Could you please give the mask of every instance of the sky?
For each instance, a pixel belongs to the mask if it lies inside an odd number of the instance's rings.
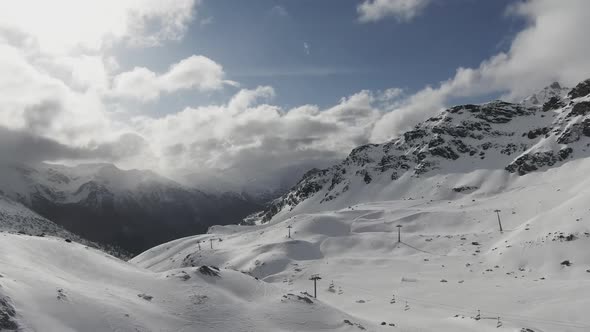
[[[586,34],[590,25],[584,14],[590,11],[590,1],[580,0],[321,0],[175,0],[87,0],[26,0],[0,2],[0,125],[0,162],[111,162],[123,168],[150,169],[180,181],[213,188],[240,190],[248,186],[271,187],[291,181],[308,168],[328,166],[359,145],[387,141],[446,107],[466,102],[482,102],[497,98],[516,102],[556,80],[569,87],[590,76],[590,47]]]

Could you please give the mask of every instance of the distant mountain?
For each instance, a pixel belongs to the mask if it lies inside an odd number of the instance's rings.
[[[260,204],[246,195],[230,193],[209,194],[196,189],[184,186],[150,171],[136,170],[122,170],[111,164],[88,164],[72,167],[48,164],[34,165],[13,165],[1,165],[0,174],[0,191],[7,197],[24,205],[44,217],[83,237],[100,243],[119,246],[131,252],[135,253],[171,239],[204,232],[213,224],[229,224],[238,222],[247,215],[261,208]]]
[[[274,170],[270,171],[266,169],[260,170],[253,170],[249,169],[246,173],[243,169],[237,168],[231,168],[209,172],[189,172],[182,177],[181,182],[209,193],[218,193],[231,192],[242,193],[262,203],[266,203],[280,196],[288,191],[307,170],[313,167],[326,167],[337,161],[303,162],[299,164],[291,165],[284,167],[277,166]]]
[[[590,79],[569,90],[556,83],[527,98],[521,103],[512,103],[497,101],[479,105],[472,104],[456,106],[441,112],[436,116],[416,125],[414,129],[386,143],[365,145],[354,149],[344,161],[325,169],[312,169],[287,193],[272,202],[267,209],[257,215],[260,222],[267,222],[279,215],[283,217],[307,212],[340,208],[357,203],[420,196],[443,198],[467,191],[472,192],[487,184],[486,177],[472,175],[476,170],[488,170],[490,175],[508,179],[513,175],[520,176],[558,166],[571,160],[590,156]],[[444,175],[457,175],[452,182]],[[436,175],[443,176],[429,182]]]

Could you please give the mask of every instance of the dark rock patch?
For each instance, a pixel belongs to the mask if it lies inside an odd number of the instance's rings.
[[[463,186],[459,187],[456,187],[452,189],[454,191],[459,193],[469,191],[473,191],[478,189],[478,187],[474,186]]]
[[[220,277],[220,273],[218,268],[212,266],[208,266],[204,265],[200,267],[199,266],[198,270],[201,274],[214,277]]]
[[[9,298],[0,295],[0,330],[15,331],[19,329],[17,322],[15,321],[16,311],[14,307],[10,302]]]
[[[442,147],[436,147],[428,150],[434,156],[438,156],[447,159],[455,160],[459,158],[459,156],[451,147],[446,146]]]
[[[573,98],[571,99],[582,97],[587,95],[590,94],[590,79],[588,79],[580,83],[575,87],[568,93],[568,97]]]
[[[565,106],[565,103],[561,101],[558,97],[551,97],[548,101],[544,103],[542,107],[542,111],[546,112],[548,111],[557,109]]]
[[[574,105],[570,113],[566,116],[570,117],[582,115],[582,116],[587,115],[590,111],[590,102],[586,101],[582,102],[580,102]]]
[[[568,147],[562,149],[555,155],[552,151],[542,152],[538,152],[530,154],[526,154],[521,156],[508,165],[505,169],[512,173],[516,172],[520,175],[524,175],[545,166],[552,166],[558,162],[566,160],[570,156],[574,149]]]
[[[308,304],[312,304],[314,303],[310,295],[304,292],[303,292],[301,296],[290,293],[283,295],[283,298],[286,299],[294,300],[302,302]]]
[[[60,289],[57,290],[57,299],[60,300],[64,301],[67,300],[67,296],[64,290],[60,288]]]
[[[539,128],[531,130],[527,133],[526,134],[527,138],[532,139],[534,139],[540,136],[545,135],[550,132],[551,129],[547,127],[542,127],[544,128]]]

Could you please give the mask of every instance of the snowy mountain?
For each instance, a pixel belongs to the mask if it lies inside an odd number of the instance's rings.
[[[117,259],[92,248],[73,242],[69,243],[54,237],[37,237],[0,233],[0,331],[35,331],[52,332],[75,331],[260,331],[359,331],[358,325],[372,327],[363,321],[303,294],[292,294],[242,273],[231,270],[205,266],[177,269],[159,273],[148,271]]]
[[[313,290],[312,278],[319,274],[318,298],[328,305],[373,324],[368,329],[373,331],[499,331],[522,332],[560,331],[590,331],[587,309],[590,305],[590,231],[588,202],[590,198],[590,160],[587,149],[590,145],[590,83],[588,79],[562,97],[553,96],[541,106],[528,106],[497,101],[481,105],[466,105],[454,107],[422,123],[400,137],[384,144],[373,144],[357,148],[341,163],[327,169],[310,171],[288,194],[277,200],[261,216],[266,222],[251,226],[215,226],[206,234],[179,239],[153,248],[132,259],[131,263],[155,272],[210,265],[242,271],[291,293]]]
[[[145,251],[126,263],[83,245],[56,238],[0,233],[0,330],[47,331],[342,331],[533,332],[590,330],[587,309],[590,304],[590,231],[588,203],[590,196],[590,158],[585,154],[589,145],[590,79],[574,88],[564,97],[553,97],[539,107],[501,102],[453,107],[390,142],[358,147],[342,162],[328,169],[311,171],[286,195],[275,201],[263,216],[267,222],[252,226],[230,225],[210,227],[208,233],[177,239]],[[166,179],[127,180],[111,187],[92,175],[95,180],[117,196],[153,181],[161,188],[170,185]],[[68,202],[75,201],[71,190],[55,196]],[[317,298],[312,296],[317,275]]]
[[[587,308],[590,304],[590,216],[587,203],[590,199],[590,178],[582,176],[590,171],[590,158],[579,158],[559,166],[521,176],[501,170],[477,170],[466,176],[455,174],[440,174],[424,180],[424,186],[440,197],[410,197],[352,205],[341,209],[302,213],[256,226],[213,226],[207,234],[180,239],[153,248],[132,259],[132,263],[156,272],[210,265],[243,271],[290,293],[313,292],[312,276],[319,273],[318,299],[335,308],[378,326],[370,331],[426,331],[447,332],[496,331],[519,332],[563,331],[580,332],[590,330]],[[489,178],[481,188],[455,191],[442,189],[447,184]],[[398,225],[401,225],[401,242],[398,242]],[[497,208],[503,229],[499,231]]]
[[[511,103],[496,101],[480,105],[463,105],[450,108],[419,124],[412,130],[388,142],[381,144],[370,144],[354,149],[344,161],[326,169],[309,171],[290,191],[275,201],[259,215],[262,222],[277,220],[300,213],[337,209],[357,203],[413,197],[430,197],[440,199],[452,198],[459,192],[484,190],[488,186],[496,186],[496,190],[502,190],[492,178],[474,176],[480,170],[489,172],[500,170],[499,174],[509,182],[528,173],[562,165],[569,161],[590,156],[590,80],[586,80],[564,95],[564,88],[555,83],[521,103]],[[438,182],[432,186],[426,185],[436,178]],[[452,176],[452,181],[445,179],[445,175]]]
[[[131,170],[122,170],[110,164],[88,164],[71,167],[49,164],[39,165],[2,165],[0,173],[0,190],[5,196],[21,203],[42,216],[87,239],[105,244],[116,245],[132,252],[137,252],[166,241],[183,236],[205,232],[212,224],[225,224],[239,222],[243,217],[260,208],[259,204],[245,196],[229,193],[213,195],[182,185],[149,171]]]

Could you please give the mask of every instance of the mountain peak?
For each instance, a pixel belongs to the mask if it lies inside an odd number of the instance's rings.
[[[527,107],[540,107],[552,98],[556,97],[560,99],[566,96],[570,89],[562,86],[559,82],[555,81],[548,86],[533,94],[527,97],[523,100],[522,104]]]
[[[549,84],[549,88],[556,90],[560,89],[562,88],[559,82],[556,81],[554,82],[550,85]]]

